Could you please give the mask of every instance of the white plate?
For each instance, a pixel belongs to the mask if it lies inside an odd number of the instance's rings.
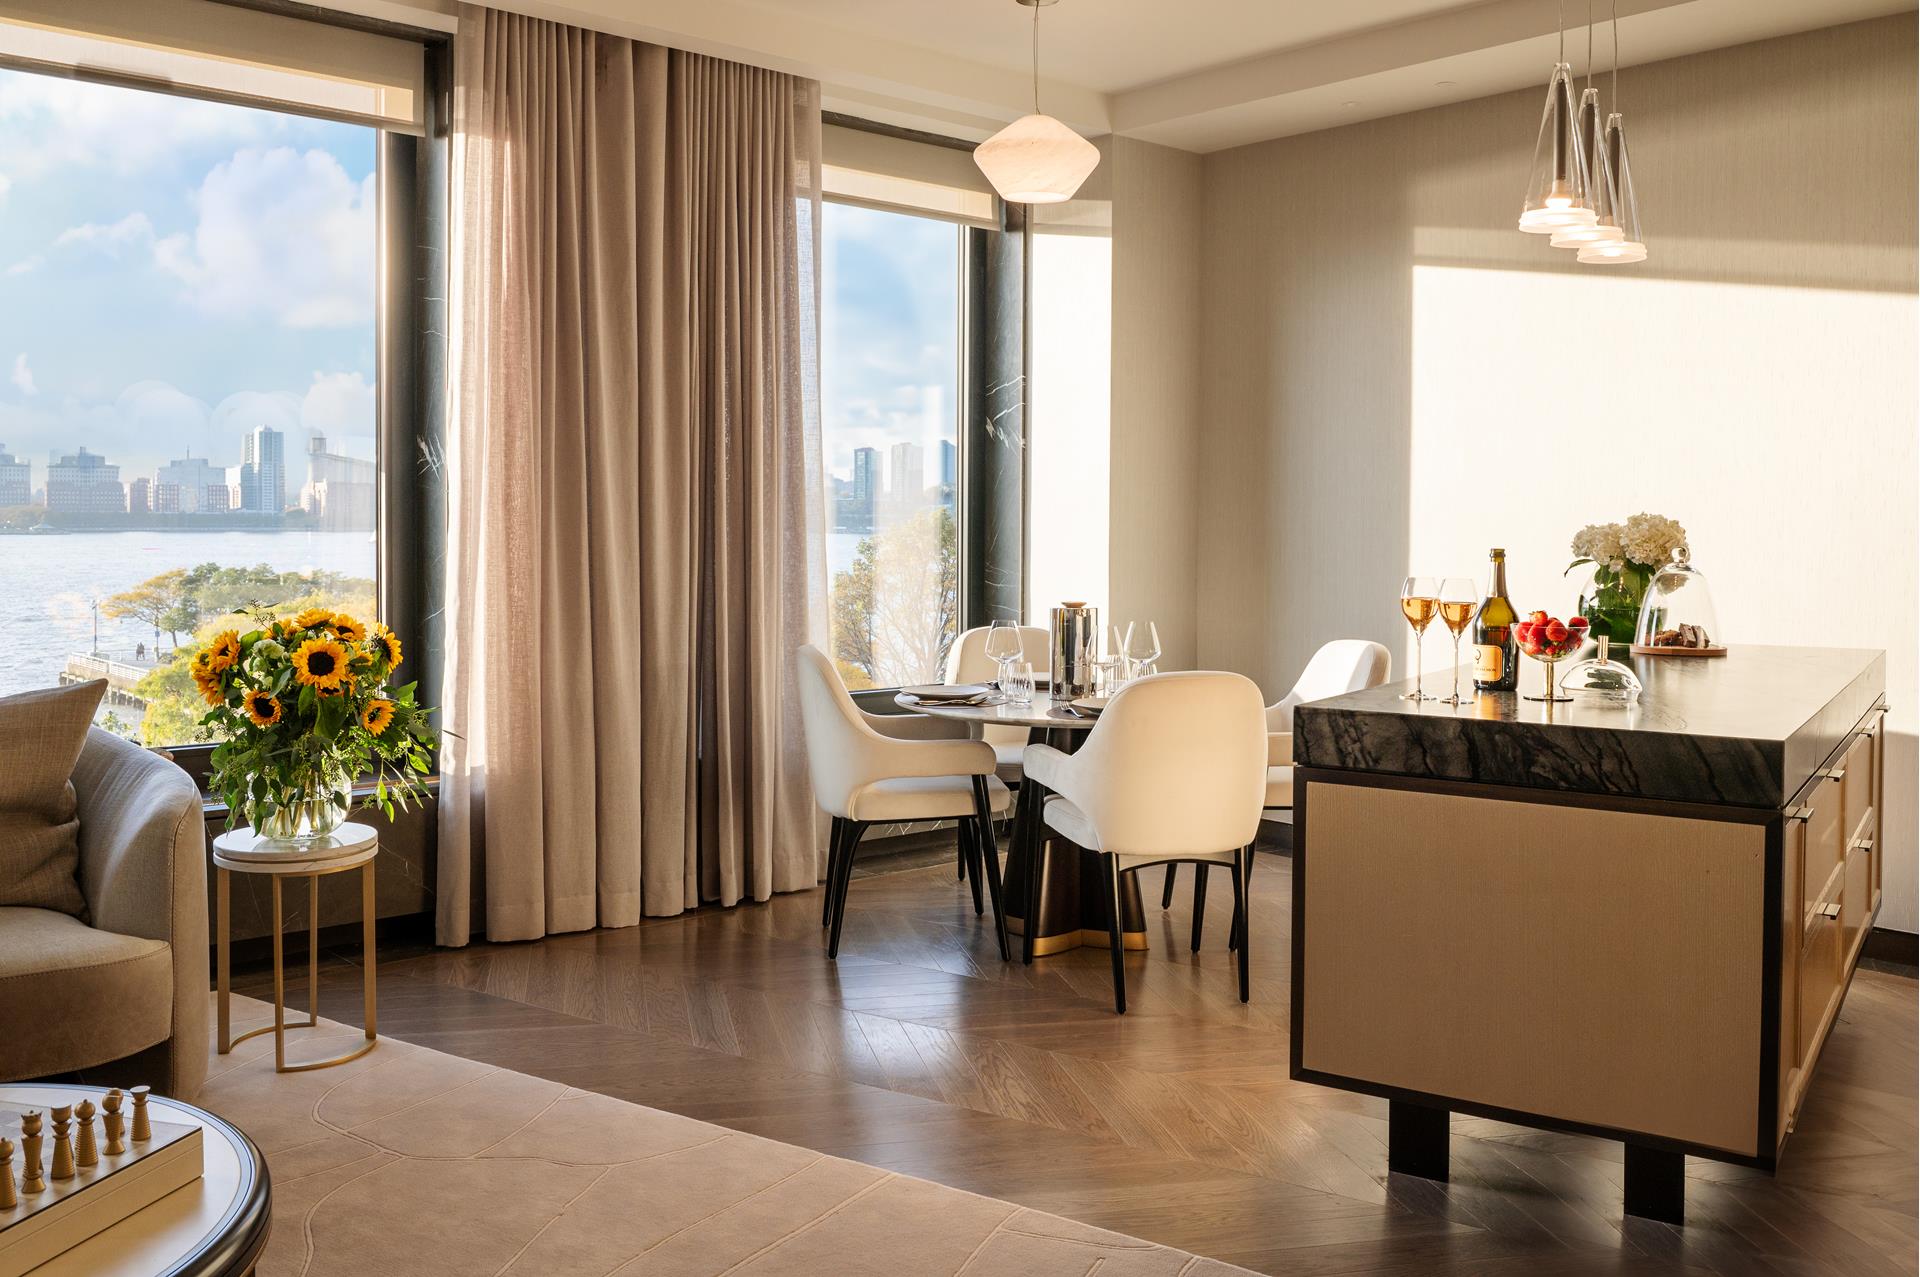
[[[992,689],[983,684],[962,684],[956,685],[940,684],[903,687],[900,691],[922,701],[938,702],[942,701],[971,700],[989,694]]]
[[[1082,697],[1071,702],[1072,707],[1087,713],[1098,714],[1106,708],[1111,698],[1107,697]]]

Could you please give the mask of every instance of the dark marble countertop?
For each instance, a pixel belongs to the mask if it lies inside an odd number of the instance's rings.
[[[1294,758],[1299,766],[1658,799],[1763,807],[1783,806],[1885,694],[1885,653],[1858,649],[1734,646],[1726,658],[1629,657],[1644,686],[1638,703],[1624,707],[1581,698],[1552,706],[1521,698],[1543,684],[1538,663],[1523,659],[1519,693],[1488,693],[1459,706],[1399,699],[1412,680],[1302,705],[1294,713]]]

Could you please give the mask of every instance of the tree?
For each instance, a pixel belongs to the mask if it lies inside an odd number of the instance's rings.
[[[943,677],[947,652],[953,640],[958,618],[957,538],[952,509],[944,505],[929,508],[860,541],[852,567],[836,576],[832,597],[831,635],[834,657],[850,687],[886,686],[936,681]]]
[[[189,597],[187,569],[173,569],[151,578],[130,590],[110,596],[102,604],[102,609],[109,617],[138,619],[153,626],[156,650],[161,632],[165,631],[177,647],[179,633],[192,628],[193,620],[185,610]]]

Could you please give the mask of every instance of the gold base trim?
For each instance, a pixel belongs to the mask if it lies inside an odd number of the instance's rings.
[[[232,1038],[219,1048],[218,1054],[229,1054],[233,1048],[254,1037],[274,1032],[276,1026],[270,1023],[251,1030]],[[317,1027],[317,1020],[310,1015],[306,1021],[289,1023],[279,1026],[285,1031]]]
[[[378,1045],[378,1039],[370,1038],[358,1048],[348,1053],[330,1059],[301,1063],[276,1065],[276,1073],[292,1073],[310,1071],[342,1065],[364,1056]]]
[[[1048,956],[1081,947],[1110,948],[1110,933],[1104,929],[1080,929],[1049,935],[1037,936],[1034,941],[1034,953],[1036,957]],[[1127,931],[1122,933],[1122,948],[1126,951],[1147,951],[1150,947],[1147,933],[1143,931]],[[1024,936],[1024,920],[1008,914],[1007,929],[1010,936]]]

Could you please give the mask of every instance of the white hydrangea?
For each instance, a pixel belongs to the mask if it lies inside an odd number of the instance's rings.
[[[1626,557],[1634,563],[1656,568],[1672,561],[1675,551],[1687,551],[1686,531],[1682,525],[1669,517],[1642,512],[1631,516],[1625,523],[1621,540]]]
[[[1571,550],[1577,557],[1591,560],[1596,564],[1617,571],[1624,568],[1626,557],[1623,526],[1617,522],[1584,526],[1572,539]]]

